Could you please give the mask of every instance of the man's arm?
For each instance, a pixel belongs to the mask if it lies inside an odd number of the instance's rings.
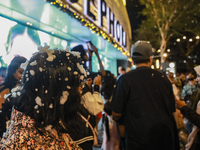
[[[122,115],[113,111],[112,112],[113,120],[117,121],[120,120],[120,119]]]
[[[99,64],[102,75],[103,76],[107,75],[106,74],[106,72],[105,71],[102,63],[98,53],[98,49],[94,46],[94,50],[93,50],[96,55],[98,59]]]

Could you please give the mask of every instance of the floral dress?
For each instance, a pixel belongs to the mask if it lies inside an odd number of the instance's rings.
[[[25,150],[29,149],[42,150],[82,150],[71,138],[68,134],[58,134],[58,138],[55,136],[50,132],[44,129],[37,129],[34,125],[34,119],[33,119],[14,109],[13,110],[11,118],[11,124],[6,132],[3,136],[0,142],[0,148],[1,150],[5,150],[16,149],[16,150],[20,149]]]

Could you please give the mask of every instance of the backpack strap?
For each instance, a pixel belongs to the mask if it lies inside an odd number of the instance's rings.
[[[97,135],[98,135],[97,131],[95,130],[87,119],[78,112],[78,113],[81,117],[87,124],[88,125],[89,125],[92,131],[94,136],[94,140],[93,145],[95,145],[93,146],[98,145]]]

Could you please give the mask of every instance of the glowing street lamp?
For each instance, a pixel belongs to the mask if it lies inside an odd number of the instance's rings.
[[[193,40],[194,39],[190,38],[189,41],[192,42]]]
[[[159,60],[158,58],[156,61],[156,67],[158,70],[160,66],[158,65],[160,65]]]
[[[183,39],[186,39],[186,36],[183,36]]]
[[[162,51],[159,49],[158,48],[157,53],[160,53]]]
[[[196,36],[196,39],[200,39],[200,37],[198,36]]]
[[[170,49],[167,49],[167,52],[170,52]]]
[[[167,53],[165,53],[164,52],[163,57],[167,57]]]
[[[180,38],[179,38],[175,41],[180,42]]]

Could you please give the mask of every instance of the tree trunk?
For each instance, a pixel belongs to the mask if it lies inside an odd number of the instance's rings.
[[[166,49],[166,45],[167,43],[165,39],[163,37],[162,39],[160,48],[161,52],[160,53],[161,63],[164,63],[166,59],[167,58],[163,57],[163,55]]]

